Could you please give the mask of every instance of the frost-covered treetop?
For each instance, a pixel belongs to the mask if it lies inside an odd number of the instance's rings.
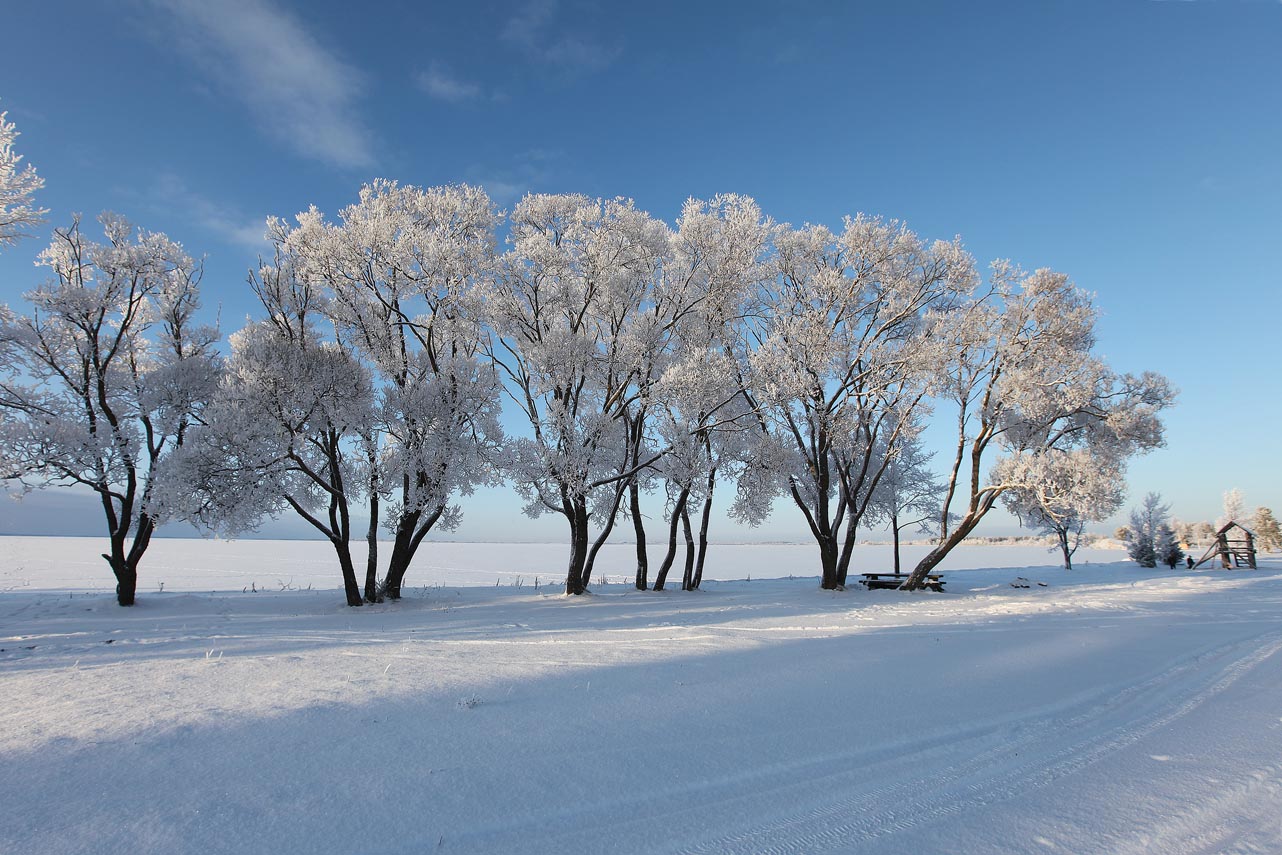
[[[23,157],[14,151],[14,143],[19,134],[14,124],[7,120],[7,112],[0,112],[0,247],[14,244],[21,238],[29,235],[28,230],[44,222],[43,217],[48,211],[35,205],[33,201],[34,195],[45,184],[31,164],[21,165]]]

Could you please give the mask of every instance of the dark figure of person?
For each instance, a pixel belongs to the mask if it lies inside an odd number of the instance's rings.
[[[1194,561],[1191,556],[1186,556],[1186,565],[1188,569],[1192,569],[1194,565]]]

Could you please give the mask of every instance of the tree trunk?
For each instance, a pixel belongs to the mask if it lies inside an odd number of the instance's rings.
[[[595,563],[596,556],[610,535],[617,519],[617,515],[621,506],[624,490],[621,484],[615,494],[607,521],[601,532],[589,550],[582,574],[582,583],[585,590],[589,586]]]
[[[116,591],[117,601],[120,606],[131,606],[135,604],[137,580],[136,564],[131,566],[124,556],[122,545],[118,547],[113,537],[112,553],[103,553],[102,556],[109,564],[117,581]]]
[[[110,534],[111,552],[101,554],[109,564],[117,581],[116,592],[118,605],[131,606],[135,604],[138,575],[137,569],[148,546],[156,525],[152,518],[145,513],[139,516],[138,526],[130,548],[126,553],[125,546],[127,535],[127,518],[123,514]]]
[[[693,579],[695,555],[695,544],[687,505],[682,511],[681,518],[686,546],[685,557],[685,564],[682,583],[682,590],[693,590]]]
[[[838,560],[836,573],[838,588],[846,587],[848,573],[856,541],[857,527],[854,522],[853,514],[847,513],[848,520],[842,548]]]
[[[836,590],[840,589],[837,578],[837,568],[839,556],[837,543],[834,535],[818,540],[821,557],[821,588],[825,590]]]
[[[901,574],[900,534],[900,529],[898,521],[897,513],[892,513],[891,517],[893,537],[893,562],[894,572],[896,576]]]
[[[588,517],[585,498],[577,498],[564,500],[564,512],[570,524],[571,534],[571,550],[567,569],[566,588],[567,595],[581,595],[585,593],[584,571],[588,550]]]
[[[901,587],[908,590],[914,590],[921,587],[927,574],[938,565],[955,546],[963,541],[974,529],[978,524],[984,513],[969,513],[961,519],[945,541],[934,548],[922,559],[907,578]]]
[[[424,521],[422,509],[403,514],[397,524],[387,573],[381,586],[380,597],[396,600],[401,598],[404,578],[423,540],[444,513],[446,506],[442,505],[430,511]]]
[[[370,603],[382,601],[378,591],[377,569],[378,565],[378,543],[377,539],[379,512],[379,500],[377,492],[371,490],[369,502],[370,512],[370,519],[367,534],[367,549],[366,576],[364,590],[364,598]]]
[[[411,511],[402,514],[398,521],[394,534],[392,551],[387,572],[382,585],[381,595],[389,599],[396,600],[401,598],[403,581],[413,557],[413,536],[422,511]]]
[[[709,478],[707,491],[702,512],[699,534],[698,550],[694,575],[692,583],[692,589],[698,589],[701,584],[708,544],[708,533],[713,497],[713,490],[715,483],[715,468]]]
[[[1072,569],[1071,560],[1072,552],[1069,547],[1068,536],[1068,532],[1066,528],[1059,527],[1057,531],[1058,538],[1064,561],[1064,569],[1071,571]]]
[[[653,590],[662,591],[666,583],[666,578],[675,558],[677,547],[677,529],[680,522],[680,515],[684,510],[689,494],[689,488],[683,488],[674,507],[669,526],[669,537],[668,548],[655,579]]]
[[[340,538],[336,538],[331,541],[338,557],[343,578],[346,599],[349,606],[356,607],[363,605],[363,597],[357,578],[348,542]]]
[[[634,477],[629,486],[629,492],[630,510],[632,518],[636,543],[637,565],[635,580],[635,586],[637,590],[646,590],[648,586],[648,559],[645,529],[640,507],[639,492],[639,487]]]

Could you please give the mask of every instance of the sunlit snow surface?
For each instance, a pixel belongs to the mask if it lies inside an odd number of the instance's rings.
[[[557,587],[564,546],[426,544],[403,602],[347,609],[323,543],[157,541],[146,558],[136,608],[115,607],[98,541],[0,537],[0,853],[297,852],[1282,853],[1282,560],[1266,557],[1260,570],[1141,571],[1115,551],[1082,552],[1072,574],[1054,567],[1054,554],[1031,547],[967,547],[944,565],[947,594],[817,590],[813,546],[713,546],[709,577],[702,592],[638,592],[625,585],[632,546],[607,547],[591,597],[566,598]],[[886,569],[887,550],[866,546],[855,555],[858,569]]]

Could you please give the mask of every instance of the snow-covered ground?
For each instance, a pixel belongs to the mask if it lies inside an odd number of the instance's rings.
[[[565,598],[556,586],[563,546],[434,544],[411,575],[410,597],[400,603],[346,609],[322,543],[158,541],[148,556],[136,608],[115,607],[97,542],[77,539],[0,538],[0,853],[480,852],[1282,853],[1282,560],[1267,558],[1259,571],[1149,571],[1124,562],[1119,552],[1084,553],[1072,574],[1053,567],[1054,555],[1029,547],[969,547],[946,567],[946,594],[817,590],[811,547],[714,546],[709,581],[701,592],[637,592],[622,584],[630,546],[613,547],[603,568],[610,581],[585,598]],[[857,556],[862,570],[885,560],[869,546]]]

